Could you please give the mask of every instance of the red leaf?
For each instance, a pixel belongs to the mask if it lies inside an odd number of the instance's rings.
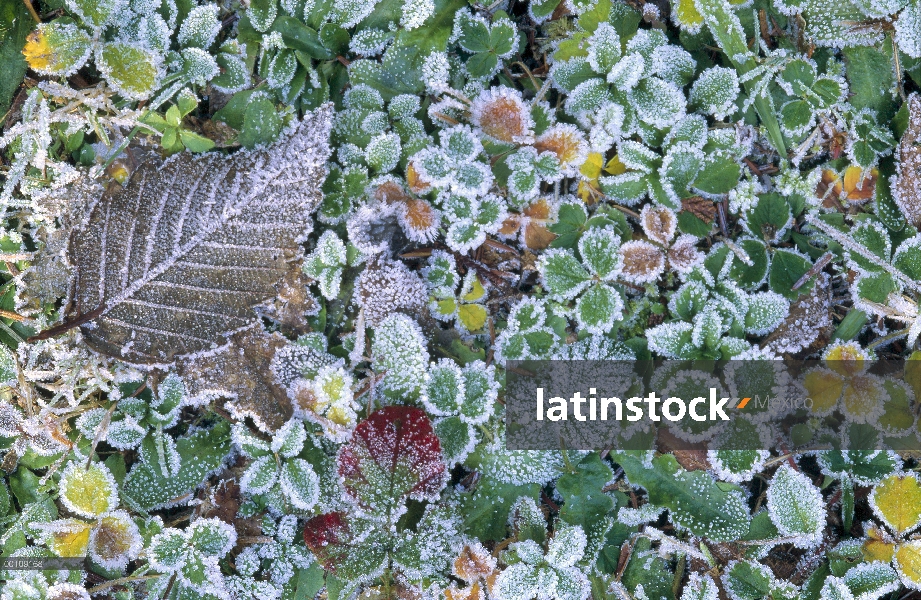
[[[350,551],[346,542],[349,536],[349,529],[346,520],[346,514],[342,512],[334,512],[316,516],[307,521],[303,534],[305,543],[312,553],[323,563],[325,568],[331,571],[335,571],[335,565],[339,562],[338,555],[344,551]]]
[[[305,543],[325,569],[347,580],[352,580],[373,578],[383,571],[390,549],[387,536],[374,528],[373,522],[351,519],[345,512],[333,512],[316,516],[306,522],[303,535]]]
[[[425,412],[417,408],[401,406],[390,406],[377,411],[356,427],[350,442],[341,448],[338,457],[338,473],[342,481],[346,497],[371,516],[382,517],[391,521],[403,513],[406,498],[436,500],[446,481],[447,471],[443,461],[439,441]]]

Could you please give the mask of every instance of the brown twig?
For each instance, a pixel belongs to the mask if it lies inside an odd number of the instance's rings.
[[[74,319],[43,331],[27,339],[26,342],[31,342],[48,339],[62,334],[74,328],[78,327],[91,321],[102,315],[106,309],[106,305],[101,305],[96,309]]]
[[[23,0],[26,7],[32,17],[37,23],[41,23],[41,18],[35,10],[30,0]]]

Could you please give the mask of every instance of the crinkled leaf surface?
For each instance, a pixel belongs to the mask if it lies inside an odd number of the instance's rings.
[[[328,138],[331,109],[326,106],[298,124],[291,134],[271,146],[225,156],[215,153],[196,157],[184,152],[159,165],[148,162],[138,168],[125,188],[111,187],[91,208],[71,236],[69,256],[75,274],[74,320],[99,315],[81,327],[86,341],[96,350],[135,363],[169,363],[182,356],[216,350],[227,343],[230,335],[255,321],[254,306],[276,295],[276,286],[303,253],[298,242],[310,229],[306,216],[320,204],[325,162],[329,153]]]
[[[404,503],[407,498],[435,500],[446,481],[447,470],[442,457],[440,443],[425,412],[416,408],[400,406],[390,406],[377,411],[356,427],[351,441],[340,449],[338,457],[338,471],[346,496],[369,515],[391,521],[405,510]]]

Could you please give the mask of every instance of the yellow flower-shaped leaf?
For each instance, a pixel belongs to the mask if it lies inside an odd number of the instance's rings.
[[[72,512],[85,517],[95,517],[115,509],[118,503],[117,487],[113,476],[104,465],[96,463],[90,464],[89,469],[75,461],[70,463],[62,474],[59,485],[60,499],[68,509]]]
[[[870,496],[870,502],[874,512],[893,532],[900,535],[917,527],[921,522],[921,484],[915,474],[898,475],[894,474],[886,478],[875,487]]]
[[[841,375],[846,377],[862,373],[866,368],[866,364],[871,356],[858,344],[853,342],[834,344],[828,348],[823,357],[828,367]]]

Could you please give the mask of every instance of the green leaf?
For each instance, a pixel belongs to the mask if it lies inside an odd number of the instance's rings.
[[[921,236],[917,236],[902,243],[898,248],[893,257],[892,264],[903,273],[913,280],[921,280]]]
[[[474,77],[486,77],[493,73],[498,63],[498,59],[496,55],[492,53],[478,53],[471,56],[466,63],[468,72]]]
[[[539,497],[541,486],[537,484],[514,485],[504,483],[488,477],[483,477],[472,492],[461,495],[461,508],[467,532],[483,541],[502,540],[506,535],[509,512],[512,506],[520,497],[524,496],[536,501]]]
[[[799,547],[812,547],[820,542],[826,519],[824,502],[819,489],[802,473],[785,464],[778,469],[770,483],[767,494],[767,507],[772,520],[781,535],[800,538],[793,543]]]
[[[695,534],[714,541],[728,541],[738,539],[748,531],[750,518],[747,506],[735,486],[716,483],[707,471],[684,471],[672,455],[664,454],[654,458],[650,467],[637,455],[621,452],[611,456],[624,470],[630,482],[646,489],[650,503],[668,508],[673,521]]]
[[[565,204],[560,207],[557,222],[549,226],[548,230],[558,235],[558,238],[551,242],[550,246],[554,248],[574,248],[586,223],[587,214],[584,208],[579,204]]]
[[[461,34],[458,43],[467,51],[473,53],[485,53],[491,51],[490,36],[490,31],[484,23],[478,20],[468,17],[461,19],[460,30]]]
[[[729,595],[734,600],[763,600],[770,596],[772,576],[769,570],[762,565],[748,561],[739,561],[733,563],[725,573],[723,581]]]
[[[710,158],[704,166],[695,180],[693,186],[704,193],[714,195],[725,194],[735,188],[741,174],[741,164],[728,155],[720,154]]]
[[[789,204],[784,197],[777,193],[770,193],[759,196],[757,204],[746,216],[748,230],[758,239],[763,239],[768,242],[776,242],[780,240],[781,236],[788,228],[792,220],[792,212]]]
[[[811,125],[814,119],[814,110],[806,100],[793,100],[783,105],[780,111],[781,123],[786,131],[791,135],[798,136],[802,135]]]
[[[6,114],[9,109],[13,96],[19,87],[27,70],[27,66],[23,51],[27,37],[34,26],[34,22],[31,17],[23,2],[5,2],[0,7],[0,29],[3,33],[0,37],[0,63],[3,67],[0,71],[0,115]]]
[[[581,295],[576,304],[576,312],[579,322],[587,331],[597,334],[607,333],[617,321],[622,318],[624,305],[620,294],[610,286],[600,283],[595,283],[589,287],[587,291]]]
[[[214,148],[215,144],[213,141],[205,137],[186,130],[180,130],[179,135],[183,145],[192,152],[197,153],[205,152]]]
[[[249,148],[270,143],[276,139],[282,129],[282,123],[276,112],[273,103],[266,98],[261,97],[251,101],[246,107],[242,126],[238,140],[242,146]]]
[[[339,25],[334,23],[326,23],[320,28],[319,37],[323,45],[333,56],[344,55],[348,52],[348,47],[350,40],[350,36],[348,32]]]
[[[117,91],[126,98],[139,100],[144,99],[153,93],[159,83],[160,69],[157,56],[150,51],[130,42],[110,42],[105,44],[98,56],[97,63],[109,84]]]
[[[260,32],[267,32],[275,20],[278,13],[278,0],[250,0],[249,4],[249,8],[246,14],[253,28]]]
[[[599,551],[610,524],[605,522],[605,518],[615,507],[615,503],[611,496],[601,491],[613,479],[613,473],[610,467],[603,461],[598,453],[591,453],[583,457],[575,466],[575,471],[564,474],[556,481],[556,489],[562,498],[564,503],[560,510],[560,519],[568,524],[581,526],[589,539],[588,549],[594,549],[595,554]]]
[[[878,122],[886,123],[894,116],[898,101],[894,94],[896,83],[892,65],[893,55],[891,39],[887,36],[880,48],[861,45],[848,46],[842,50],[846,67],[846,74],[849,85],[849,93],[848,102],[856,111],[865,108],[873,109],[877,114]]]
[[[142,444],[142,452],[146,460],[136,463],[126,477],[122,489],[122,494],[128,496],[140,507],[148,510],[162,506],[167,506],[180,501],[205,480],[208,475],[220,467],[230,451],[230,425],[223,420],[209,429],[199,429],[189,437],[179,438],[176,442],[176,449],[179,456],[179,472],[174,476],[165,476],[166,466],[160,464],[153,436],[148,436]]]
[[[675,594],[672,584],[674,576],[665,560],[651,551],[651,543],[648,537],[640,537],[633,548],[629,563],[623,573],[622,580],[628,591],[636,598],[641,588],[643,597],[653,600],[674,600]]]
[[[559,4],[560,0],[532,0],[529,4],[530,9],[534,17],[539,21],[551,15]]]
[[[791,288],[808,272],[813,265],[807,258],[791,250],[777,249],[773,255],[769,276],[769,286],[771,290],[782,295],[790,300],[795,300],[802,294],[809,292],[814,284],[814,277],[810,279],[796,291]]]
[[[313,29],[305,25],[300,21],[288,16],[281,16],[276,19],[272,25],[272,31],[280,33],[285,44],[288,48],[300,51],[317,60],[327,60],[333,57],[332,53],[323,43],[319,34]]]
[[[545,254],[541,263],[541,271],[546,289],[554,296],[565,299],[572,299],[582,291],[591,277],[571,252],[566,250],[555,250]]]

